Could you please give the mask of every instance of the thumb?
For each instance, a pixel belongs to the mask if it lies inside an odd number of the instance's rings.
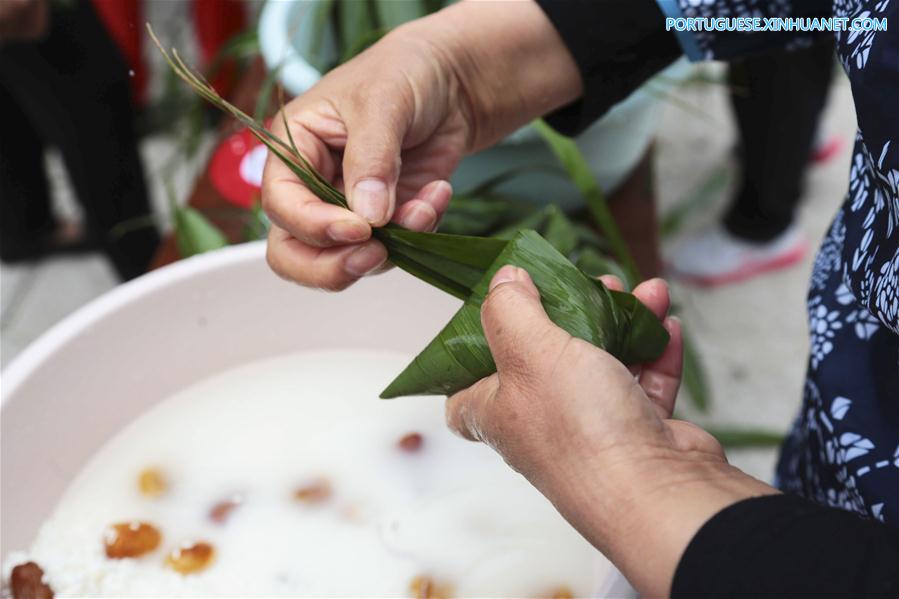
[[[347,138],[343,161],[343,177],[351,209],[374,226],[381,226],[387,223],[392,216],[396,205],[396,186],[401,166],[401,145],[406,133],[407,122],[389,110],[381,114],[372,114],[372,109],[368,109],[346,120]]]
[[[571,336],[550,320],[541,304],[540,293],[527,272],[523,268],[507,265],[498,270],[490,284],[490,290],[482,305],[481,318],[483,329],[501,379],[505,380],[504,375],[519,376],[529,378],[539,375],[540,367],[546,363],[539,358],[552,351],[553,344],[566,342]]]

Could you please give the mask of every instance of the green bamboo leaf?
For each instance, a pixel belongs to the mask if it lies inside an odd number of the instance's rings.
[[[474,187],[463,192],[461,195],[468,196],[479,196],[490,193],[505,184],[521,176],[537,173],[543,173],[547,175],[565,179],[565,174],[558,167],[542,164],[534,164],[514,167],[497,174],[479,183]]]
[[[336,0],[316,0],[316,4],[313,8],[311,13],[312,23],[312,37],[310,41],[310,50],[314,53],[321,53],[323,47],[325,35],[328,30],[332,25],[332,15],[334,15]]]
[[[344,47],[348,47],[368,31],[372,29],[374,25],[370,8],[370,4],[364,0],[340,0],[336,6],[339,35]]]
[[[547,220],[545,229],[541,232],[542,236],[562,254],[569,257],[576,248],[578,244],[578,240],[577,233],[572,223],[562,210],[553,204],[548,207],[549,215]]]
[[[613,349],[603,347],[625,364],[640,364],[654,361],[660,357],[669,340],[669,335],[655,315],[631,293],[619,291],[607,290],[618,309],[619,326],[618,333],[618,347]],[[598,279],[591,279],[595,285],[604,289],[604,286]]]
[[[390,31],[387,28],[379,27],[366,32],[342,52],[340,62],[342,63],[351,59],[378,41]]]
[[[641,280],[637,266],[624,241],[608,207],[604,194],[583,155],[577,145],[573,140],[558,133],[541,120],[532,122],[532,126],[540,134],[560,162],[583,197],[589,210],[609,242],[616,257],[632,280]]]
[[[160,214],[150,214],[128,219],[117,224],[109,230],[109,237],[117,240],[134,231],[157,226],[164,223]]]
[[[388,29],[392,29],[409,21],[425,16],[427,13],[425,5],[420,0],[374,0],[375,7],[381,26]]]
[[[337,19],[340,44],[342,49],[340,61],[344,62],[354,55],[350,53],[352,49],[359,46],[361,41],[376,27],[370,4],[367,0],[342,0],[337,3]]]
[[[441,220],[440,232],[445,233],[464,235],[487,235],[492,233],[504,224],[510,222],[518,221],[537,211],[536,207],[528,203],[511,201],[499,196],[491,194],[477,197],[462,195],[455,195]]]
[[[683,346],[684,355],[683,362],[682,383],[696,409],[704,413],[708,412],[710,407],[710,394],[704,368],[700,357],[691,340],[691,336],[684,330],[682,324]]]
[[[422,0],[426,12],[430,14],[438,11],[452,3],[455,0]]]
[[[243,237],[245,241],[254,241],[266,239],[270,225],[270,221],[263,211],[259,201],[255,201],[251,206],[248,212],[244,213],[248,218],[245,226],[243,230]]]
[[[182,206],[176,208],[174,212],[175,232],[175,238],[177,246],[182,257],[188,257],[214,250],[227,246],[228,242],[223,233],[198,211],[190,207]]]
[[[586,247],[581,249],[576,262],[579,269],[589,276],[594,277],[607,274],[615,275],[627,285],[627,277],[622,268],[614,261],[601,254],[591,247]]]
[[[264,121],[270,113],[272,93],[278,85],[279,78],[282,65],[281,63],[274,68],[267,72],[265,77],[259,89],[254,106],[253,116],[256,121]]]
[[[506,245],[505,241],[493,238],[472,237],[434,233],[413,232],[396,227],[386,227],[375,230],[375,235],[386,247],[393,263],[414,276],[460,299],[467,299],[482,278],[485,271],[498,257]]]
[[[236,34],[227,40],[215,55],[211,61],[207,71],[208,76],[213,78],[221,69],[224,63],[230,59],[241,60],[249,58],[259,54],[260,48],[258,36],[258,32],[254,27],[249,30]]]
[[[222,232],[203,215],[192,207],[180,205],[177,200],[173,184],[170,178],[164,177],[164,185],[167,199],[174,225],[174,233],[176,245],[181,256],[185,258],[209,251],[219,249],[228,245],[228,241]]]
[[[779,447],[783,442],[785,438],[784,434],[779,432],[761,429],[721,428],[706,428],[704,429],[711,434],[725,447],[729,449],[763,448],[768,447]]]
[[[486,296],[490,280],[498,269],[507,264],[512,264],[526,269],[540,292],[543,305],[552,321],[573,335],[586,340],[615,355],[647,361],[658,357],[668,342],[667,332],[649,310],[629,294],[612,294],[598,281],[585,276],[549,243],[534,231],[523,231],[506,243],[476,284],[462,307],[438,335],[380,395],[384,399],[408,395],[431,394],[448,395],[469,386],[478,380],[495,372],[495,366],[480,323],[480,306]],[[452,251],[460,251],[467,243],[465,237],[456,237]]]
[[[516,236],[522,230],[543,230],[549,217],[549,207],[545,207],[497,231],[493,235],[498,238],[510,240]]]

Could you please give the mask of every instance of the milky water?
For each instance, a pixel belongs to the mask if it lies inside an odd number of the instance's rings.
[[[407,362],[408,356],[361,351],[331,351],[299,354],[260,361],[204,380],[170,397],[136,420],[102,448],[68,489],[52,517],[44,525],[27,556],[41,565],[57,595],[211,595],[409,596],[411,580],[423,575],[452,587],[454,596],[545,596],[564,586],[577,596],[594,594],[612,567],[561,518],[540,494],[487,447],[457,438],[444,427],[442,398],[422,397],[380,401],[376,395]],[[137,559],[111,560],[104,557],[102,533],[112,522],[149,521],[163,532],[160,548]],[[181,543],[205,540],[216,547],[216,561],[201,573],[184,576],[162,567],[165,555]],[[140,495],[136,481],[140,470],[149,467],[160,469],[168,482],[166,493],[154,499]],[[331,482],[332,496],[317,506],[294,500],[295,489],[322,476]],[[242,499],[224,524],[208,518],[213,505],[234,497]],[[396,442],[410,432],[420,433],[425,441],[418,452],[403,451]],[[7,561],[7,572],[12,563],[26,558],[23,554]]]

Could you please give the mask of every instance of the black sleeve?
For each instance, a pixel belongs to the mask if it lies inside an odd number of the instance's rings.
[[[745,500],[724,509],[705,524],[691,541],[680,561],[673,580],[671,596],[675,598],[726,597],[899,597],[899,530],[877,521],[863,519],[852,513],[822,506],[793,495],[773,495]]]
[[[537,0],[540,6],[558,31],[578,66],[584,84],[584,92],[581,99],[545,117],[551,125],[564,134],[573,135],[583,130],[615,104],[625,98],[650,77],[673,62],[682,52],[674,34],[664,30],[665,18],[655,0]]]

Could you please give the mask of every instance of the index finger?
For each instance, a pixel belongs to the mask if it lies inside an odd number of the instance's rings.
[[[303,242],[316,247],[329,247],[342,244],[363,242],[371,237],[371,227],[364,219],[347,209],[324,202],[305,186],[293,171],[270,151],[263,175],[262,197],[263,207],[273,222]],[[336,162],[326,141],[332,132],[311,130],[300,119],[289,119],[288,124],[296,148],[315,170],[328,180],[333,181],[336,170]],[[286,129],[279,112],[271,130],[282,141],[289,143]]]

